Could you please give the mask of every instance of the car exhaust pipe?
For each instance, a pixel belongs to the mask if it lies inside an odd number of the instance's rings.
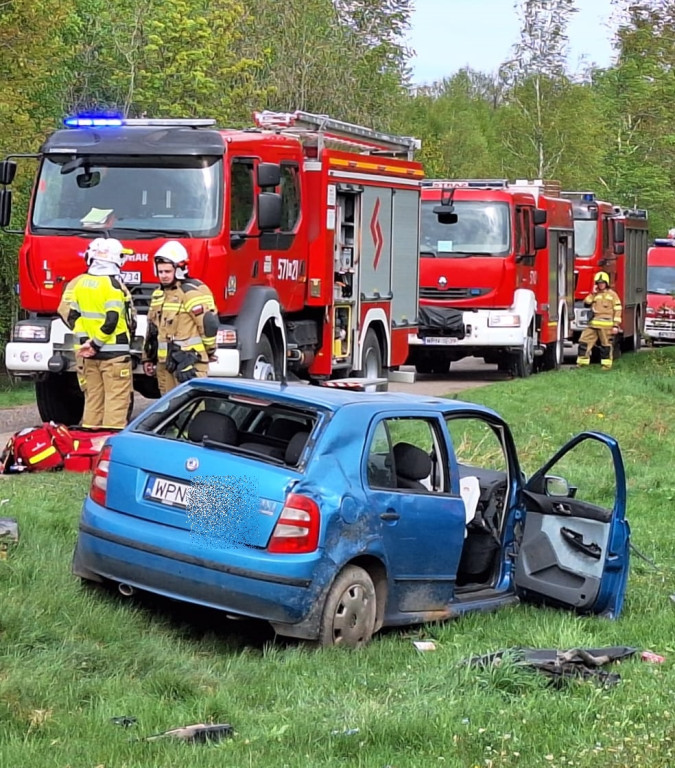
[[[126,597],[131,597],[135,592],[135,588],[130,585],[121,582],[118,586],[118,590],[120,594]]]

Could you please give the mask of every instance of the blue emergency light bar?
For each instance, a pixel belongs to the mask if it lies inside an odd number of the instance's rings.
[[[64,124],[68,127],[72,128],[85,127],[118,127],[123,125],[124,121],[122,117],[106,116],[72,116],[64,119]]]
[[[659,247],[675,247],[675,240],[658,238],[654,240],[654,246]]]

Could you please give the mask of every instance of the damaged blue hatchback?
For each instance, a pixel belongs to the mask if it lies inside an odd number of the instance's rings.
[[[613,437],[589,431],[576,436],[527,481],[522,473],[510,429],[495,412],[477,405],[433,397],[349,391],[325,387],[244,380],[196,379],[172,391],[108,441],[98,461],[80,521],[72,571],[83,580],[115,582],[124,595],[138,589],[270,622],[278,634],[349,647],[363,646],[380,627],[443,620],[471,610],[489,610],[521,599],[615,618],[622,608],[629,565],[629,526],[625,519],[626,481],[620,449]]]

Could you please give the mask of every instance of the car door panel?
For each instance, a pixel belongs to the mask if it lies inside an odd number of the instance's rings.
[[[541,600],[572,608],[583,613],[599,613],[610,616],[617,616],[622,607],[629,562],[629,526],[625,519],[625,473],[618,445],[611,437],[598,433],[583,433],[572,440],[530,480],[522,494],[522,502],[525,520],[515,570],[515,584],[524,599]],[[594,440],[607,446],[613,464],[615,488],[613,505],[609,508],[571,496],[551,496],[542,492],[549,469],[586,440]]]

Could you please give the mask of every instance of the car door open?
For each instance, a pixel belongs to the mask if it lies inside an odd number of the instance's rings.
[[[629,526],[625,519],[626,497],[625,471],[618,443],[613,438],[600,433],[586,432],[578,435],[569,442],[529,480],[522,493],[522,505],[526,513],[515,571],[515,584],[522,599],[548,602],[584,613],[598,613],[614,619],[620,613],[623,603],[629,564]]]

